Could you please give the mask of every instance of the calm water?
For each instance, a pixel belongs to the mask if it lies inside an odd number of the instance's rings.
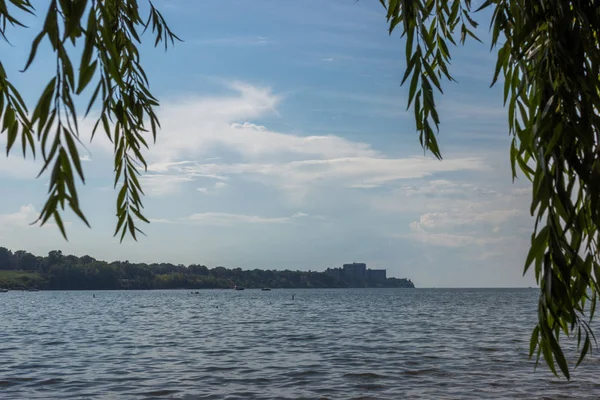
[[[366,290],[274,290],[269,292],[218,290],[193,295],[188,291],[74,292],[11,292],[0,295],[0,399],[128,398],[235,399],[331,398],[424,399],[539,398],[565,399],[600,398],[600,362],[597,356],[576,370],[571,384],[557,379],[540,367],[535,373],[527,358],[528,340],[535,316],[537,290],[437,290]]]

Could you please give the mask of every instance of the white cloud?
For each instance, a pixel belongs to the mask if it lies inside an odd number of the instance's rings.
[[[237,152],[244,158],[255,160],[260,158],[284,155],[288,157],[296,155],[309,156],[321,158],[348,157],[371,157],[379,155],[369,144],[353,142],[337,136],[301,136],[269,131],[266,127],[245,122],[247,123],[232,123],[229,130],[223,130],[211,138]]]
[[[58,228],[51,217],[42,227],[38,224],[33,224],[39,218],[39,213],[32,204],[20,206],[19,210],[11,213],[0,214],[0,239],[6,239],[14,236],[16,232],[26,229],[42,229],[46,228],[55,229],[58,233]],[[64,226],[70,226],[72,222],[68,221],[64,221]]]
[[[145,193],[152,195],[159,196],[170,195],[176,193],[179,189],[182,183],[193,181],[193,178],[188,176],[174,175],[146,174],[140,179],[142,187]]]
[[[412,239],[425,244],[446,247],[461,247],[477,245],[478,246],[483,246],[488,244],[499,243],[504,239],[498,238],[492,238],[469,235],[445,233],[430,233],[422,231],[412,233],[411,235],[404,235],[399,237]]]
[[[402,238],[413,240],[430,245],[445,247],[461,247],[472,246],[501,245],[510,238],[491,234],[491,232],[482,232],[478,226],[471,226],[467,233],[454,233],[455,229],[458,225],[474,225],[473,220],[469,221],[464,221],[452,217],[444,221],[440,224],[431,214],[426,214],[421,217],[419,222],[414,221],[409,224],[411,233],[406,235],[401,235]]]
[[[385,212],[400,212],[402,204],[411,213],[419,212],[419,218],[409,224],[410,234],[399,234],[402,238],[440,247],[465,247],[472,246],[481,247],[486,246],[486,253],[490,256],[506,249],[507,243],[515,243],[521,241],[525,227],[530,221],[526,209],[526,200],[520,188],[513,188],[492,190],[472,184],[436,180],[419,185],[407,186],[395,193],[395,198],[399,205],[398,209],[391,207],[391,202],[383,203]],[[381,206],[382,202],[375,202],[375,206]]]
[[[41,165],[35,163],[32,158],[29,151],[27,159],[23,159],[21,150],[18,146],[12,147],[10,156],[6,156],[5,148],[6,144],[4,137],[6,135],[0,135],[0,149],[2,149],[2,154],[0,154],[0,176],[19,179],[27,179],[34,180],[40,171]]]
[[[200,187],[196,189],[198,191],[205,194],[215,194],[221,190],[225,189],[228,185],[227,183],[221,181],[217,182],[212,186],[210,187]]]
[[[189,221],[195,223],[200,223],[204,225],[229,225],[241,223],[258,223],[262,224],[281,223],[286,223],[290,221],[290,217],[264,217],[252,215],[245,215],[225,213],[219,213],[209,212],[207,213],[201,213],[193,214],[186,219]]]
[[[160,175],[167,182],[169,176],[203,177],[212,176],[222,179],[234,175],[249,178],[265,178],[261,182],[284,189],[296,189],[300,187],[306,188],[321,185],[332,185],[348,188],[375,188],[395,181],[428,177],[436,173],[469,170],[480,170],[486,167],[481,159],[475,158],[450,159],[440,162],[427,157],[415,157],[399,159],[375,157],[348,157],[324,159],[310,159],[290,162],[210,164],[190,163],[186,165],[176,165],[169,169],[170,174]]]
[[[266,217],[255,215],[235,214],[231,213],[209,212],[204,213],[196,213],[176,220],[162,219],[154,219],[150,222],[161,223],[187,223],[207,225],[218,226],[229,226],[241,224],[283,224],[290,223],[299,219],[308,217],[309,215],[301,212],[297,212],[288,217]]]
[[[309,214],[301,212],[297,212],[292,215],[292,218],[298,218],[307,217]]]
[[[20,207],[19,211],[12,213],[4,214],[0,214],[0,229],[3,230],[9,231],[10,229],[27,227],[38,218],[38,213],[33,205],[29,204],[30,205],[24,205]]]
[[[151,223],[164,224],[171,224],[177,222],[175,221],[164,218],[149,218],[149,220]]]
[[[420,215],[428,213],[447,213],[458,214],[462,212],[477,213],[485,213],[496,210],[526,210],[526,204],[529,200],[527,196],[529,188],[515,187],[509,184],[499,185],[495,182],[434,180],[425,180],[421,179],[411,181],[376,197],[372,198],[370,204],[375,210],[385,213],[416,213]],[[493,189],[491,183],[496,183]]]
[[[498,231],[497,225],[503,223],[512,218],[522,216],[524,211],[516,209],[503,209],[484,212],[472,212],[468,210],[455,212],[432,212],[421,215],[420,220],[411,223],[410,228],[417,231],[435,229],[453,229],[459,226],[478,224],[491,224],[495,226],[494,230]]]
[[[19,138],[11,150],[10,156],[4,156],[0,157],[0,177],[6,177],[34,181],[40,172],[44,164],[41,149],[41,143],[34,138],[34,144],[36,151],[36,155],[34,158],[28,146],[26,159],[22,156],[21,139]],[[114,152],[114,146],[107,138],[105,134],[98,131],[92,144],[83,145],[78,141],[76,141],[76,147],[79,153],[79,160],[85,163],[83,167],[86,177],[90,166],[92,152],[97,150],[100,155]],[[91,115],[87,118],[80,118],[78,122],[81,139],[83,143],[89,138],[93,129],[95,122],[94,115]],[[6,144],[6,135],[0,135],[0,148],[5,150]],[[44,173],[42,177],[48,176],[52,168],[50,167]],[[50,129],[50,137],[53,137],[54,131]]]
[[[141,179],[145,192],[151,196],[166,196],[177,193],[183,185],[194,185],[199,192],[207,193],[221,190],[227,186],[223,183],[207,184],[198,180],[205,178],[226,182],[233,176],[294,193],[295,198],[300,198],[314,187],[325,186],[358,189],[373,189],[401,180],[429,177],[437,173],[486,169],[486,163],[479,157],[449,158],[441,162],[429,157],[393,158],[365,143],[350,140],[334,135],[299,135],[273,131],[250,120],[277,114],[276,108],[282,98],[269,89],[240,82],[230,82],[226,84],[234,93],[226,95],[207,97],[187,97],[172,101],[164,100],[159,112],[162,128],[155,146],[145,153],[149,170]],[[24,178],[34,178],[39,169],[31,162],[12,157],[0,159],[0,174]],[[99,155],[103,158],[111,157],[115,147],[100,131],[89,146],[90,155],[82,153],[82,160],[89,161]],[[90,132],[96,117],[92,115],[80,122],[81,133]],[[86,167],[86,173],[97,165],[91,162]]]
[[[149,194],[161,196],[177,193],[181,185],[190,184],[201,178],[211,178],[224,181],[234,175],[286,190],[305,192],[315,185],[333,185],[346,188],[375,188],[398,180],[428,177],[436,173],[469,170],[481,170],[487,168],[482,158],[476,157],[449,158],[441,162],[429,157],[392,158],[368,144],[350,140],[334,135],[321,136],[313,135],[304,136],[273,131],[262,125],[249,122],[253,119],[277,114],[276,108],[282,99],[268,88],[262,88],[239,82],[227,83],[233,94],[209,97],[189,97],[170,102],[165,100],[159,111],[162,128],[156,144],[147,152],[148,172],[143,178],[143,185]],[[114,146],[104,138],[95,138],[94,148],[111,155]],[[201,183],[196,185],[199,191],[206,192],[224,185],[207,186]]]

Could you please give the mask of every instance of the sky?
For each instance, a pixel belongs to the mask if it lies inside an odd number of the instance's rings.
[[[444,94],[436,97],[442,125],[438,137],[444,159],[440,161],[421,150],[411,109],[406,110],[408,88],[400,85],[405,66],[403,41],[399,34],[388,35],[383,6],[376,0],[304,0],[300,2],[273,0],[165,0],[156,3],[174,32],[184,40],[168,51],[153,48],[149,34],[141,50],[142,61],[161,106],[157,112],[162,125],[157,142],[146,153],[149,169],[143,177],[145,214],[153,222],[141,227],[148,236],[120,241],[112,235],[116,225],[111,146],[102,136],[89,143],[93,115],[81,122],[86,148],[80,148],[87,182],[79,187],[82,208],[91,224],[91,230],[71,214],[66,213],[68,242],[63,239],[55,225],[32,226],[44,203],[48,176],[36,177],[40,164],[15,154],[0,157],[0,246],[42,255],[53,249],[113,261],[190,263],[241,268],[320,270],[350,262],[365,262],[371,268],[386,268],[389,276],[410,278],[417,287],[497,287],[534,286],[533,274],[522,275],[533,224],[529,211],[531,188],[523,175],[513,183],[510,167],[507,113],[502,103],[501,82],[490,88],[496,53],[489,48],[489,12],[477,15],[482,43],[472,42],[454,49],[450,71],[458,82],[444,84]],[[30,28],[9,30],[10,44],[0,43],[0,53],[9,77],[30,105],[35,102],[53,71],[54,57],[45,41],[30,71],[22,73],[32,39],[43,20],[24,17]],[[0,146],[5,147],[5,135],[0,135]]]

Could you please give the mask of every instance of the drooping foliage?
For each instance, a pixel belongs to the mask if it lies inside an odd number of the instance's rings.
[[[141,168],[146,168],[143,150],[150,140],[155,140],[159,124],[155,110],[159,103],[149,90],[149,82],[142,65],[138,48],[141,43],[142,33],[149,29],[154,36],[155,46],[163,42],[165,49],[179,39],[168,27],[159,11],[147,0],[147,18],[142,18],[137,0],[53,0],[41,2],[32,2],[28,0],[0,0],[0,37],[9,43],[10,35],[6,28],[25,28],[17,14],[36,14],[36,6],[44,8],[45,15],[43,26],[33,41],[28,58],[24,62],[24,73],[33,64],[40,46],[50,46],[56,60],[48,69],[56,72],[41,92],[37,103],[29,110],[16,88],[12,85],[0,59],[0,116],[2,120],[0,132],[7,135],[6,151],[8,156],[16,143],[20,143],[23,155],[41,156],[43,163],[40,174],[49,171],[49,186],[47,198],[38,220],[43,225],[52,217],[63,235],[67,237],[61,215],[67,206],[82,220],[89,225],[78,201],[77,180],[85,181],[78,148],[82,143],[78,122],[82,115],[87,116],[94,107],[100,108],[91,136],[101,130],[114,145],[114,185],[118,190],[116,206],[117,224],[115,232],[122,240],[128,231],[135,238],[139,229],[135,222],[149,222],[143,215],[142,188],[138,179]],[[77,109],[75,98],[82,95],[89,86],[85,112]],[[76,59],[71,55],[75,47],[82,50],[80,58]]]
[[[592,0],[571,1],[563,0],[488,0],[474,10],[470,0],[379,0],[386,8],[390,34],[399,30],[406,39],[405,45],[407,66],[403,80],[409,82],[408,108],[412,107],[423,147],[442,159],[435,135],[440,124],[435,104],[434,88],[442,93],[442,79],[452,80],[449,47],[470,38],[479,40],[473,32],[477,26],[476,13],[487,8],[492,11],[491,31],[492,37],[491,47],[497,52],[497,62],[492,85],[503,79],[505,104],[507,108],[509,129],[512,139],[510,154],[514,180],[518,168],[532,183],[531,215],[536,219],[524,273],[533,267],[540,289],[537,324],[531,336],[530,357],[536,354],[538,362],[541,355],[556,375],[556,364],[566,377],[570,378],[569,366],[559,342],[561,334],[576,336],[580,355],[577,365],[584,359],[594,339],[590,324],[593,318],[599,290],[600,260],[598,249],[600,221],[600,149],[599,145],[600,69],[600,3]]]
[[[492,9],[492,46],[499,55],[493,83],[502,75],[510,132],[513,138],[510,150],[514,178],[518,169],[532,182],[531,212],[536,221],[530,251],[525,262],[525,273],[532,266],[540,286],[539,319],[531,339],[531,355],[542,356],[556,374],[556,363],[566,377],[570,377],[569,368],[559,342],[561,333],[577,336],[581,361],[590,349],[593,336],[589,324],[594,314],[599,287],[600,257],[597,253],[600,221],[600,158],[598,125],[600,49],[598,34],[600,30],[600,4],[592,0],[488,0],[475,10],[469,0],[380,0],[387,12],[390,34],[399,30],[406,39],[407,68],[402,80],[409,88],[408,108],[412,107],[421,144],[441,160],[441,154],[435,136],[441,124],[436,108],[436,91],[442,93],[442,80],[452,80],[450,47],[469,39],[479,40],[473,32],[477,10]],[[141,169],[145,167],[143,149],[160,126],[154,110],[159,102],[151,93],[138,51],[143,31],[151,28],[155,45],[173,43],[178,39],[170,30],[158,10],[148,0],[148,19],[142,18],[138,0],[50,0],[44,3],[25,0],[0,0],[0,38],[10,41],[10,27],[23,28],[19,15],[37,13],[35,6],[43,7],[44,25],[32,44],[29,58],[23,61],[25,72],[35,60],[39,46],[50,46],[56,56],[51,69],[56,72],[32,107],[27,106],[0,61],[0,133],[7,136],[7,155],[18,144],[24,156],[37,154],[44,161],[40,173],[48,170],[50,178],[49,192],[39,220],[42,225],[52,217],[66,238],[61,215],[67,206],[87,223],[77,197],[77,180],[85,181],[78,148],[82,144],[78,126],[79,118],[99,107],[94,132],[103,131],[114,145],[117,226],[115,232],[122,239],[129,232],[135,239],[139,221],[148,222],[142,212],[142,190],[138,178]],[[75,97],[89,93],[85,112],[77,111]],[[76,61],[71,50],[76,46],[83,51]]]

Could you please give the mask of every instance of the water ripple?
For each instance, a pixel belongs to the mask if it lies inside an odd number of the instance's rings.
[[[556,379],[542,366],[534,373],[534,362],[528,359],[529,334],[535,323],[537,292],[533,290],[360,290],[203,291],[191,297],[187,291],[75,292],[11,292],[2,294],[0,306],[0,390],[6,399],[206,399],[481,399],[592,399],[600,390],[596,378],[600,370],[600,358],[595,354],[574,371],[572,383]],[[573,352],[568,360],[577,360]]]

